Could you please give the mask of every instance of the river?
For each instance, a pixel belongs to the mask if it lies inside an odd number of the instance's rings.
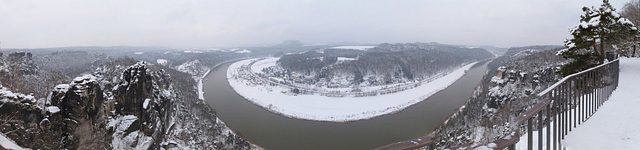
[[[433,95],[427,99],[397,113],[385,115],[366,120],[344,123],[321,122],[295,119],[286,117],[272,113],[244,99],[233,90],[226,79],[226,70],[231,63],[226,63],[213,68],[203,81],[206,100],[211,107],[216,110],[218,116],[230,128],[244,139],[268,149],[355,149],[370,149],[396,142],[419,137],[424,135],[441,122],[463,104],[470,96],[482,78],[486,70],[488,61],[483,61],[472,67],[464,76],[447,88]]]

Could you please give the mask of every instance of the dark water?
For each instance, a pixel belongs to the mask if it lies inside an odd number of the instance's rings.
[[[231,63],[224,64],[214,68],[204,81],[205,97],[209,105],[215,109],[220,119],[224,121],[229,127],[245,139],[268,149],[369,149],[400,141],[419,137],[424,135],[447,117],[463,104],[471,95],[474,89],[478,84],[486,70],[486,61],[477,64],[469,70],[467,74],[446,89],[430,97],[426,100],[409,107],[398,113],[380,116],[371,119],[345,123],[320,122],[295,119],[289,118],[272,113],[242,98],[230,87],[226,78],[226,70]]]

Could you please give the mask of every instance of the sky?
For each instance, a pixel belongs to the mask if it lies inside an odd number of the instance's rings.
[[[353,42],[365,44],[392,43],[433,42],[466,45],[489,45],[503,47],[538,45],[561,45],[565,39],[569,37],[569,29],[577,25],[584,6],[600,6],[602,0],[347,0],[134,0],[0,0],[0,48],[33,48],[79,46],[161,46],[179,48],[205,48],[245,46],[265,46],[278,44],[285,40],[298,40],[307,44],[329,44],[343,42]],[[629,0],[618,0],[610,3],[619,10]]]

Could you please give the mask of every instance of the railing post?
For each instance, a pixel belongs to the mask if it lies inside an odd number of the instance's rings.
[[[568,112],[567,108],[568,102],[568,94],[566,93],[567,91],[567,86],[566,82],[562,84],[563,86],[563,93],[562,91],[563,97],[563,107],[562,105],[563,112],[562,110],[563,118],[563,124],[562,129],[563,133],[562,135],[562,139],[564,139],[567,134],[568,128],[567,130],[568,118]]]
[[[584,122],[585,118],[585,105],[586,101],[585,99],[586,95],[585,88],[585,76],[581,74],[580,76],[581,80],[579,81],[580,83],[581,94],[580,95],[580,124],[582,124]]]
[[[571,79],[567,80],[568,87],[567,85],[567,87],[568,97],[567,101],[568,106],[567,110],[568,120],[568,126],[567,135],[569,131],[572,131],[572,127],[571,129],[572,123],[572,110],[571,108],[573,104],[572,105],[573,99],[573,94],[575,93],[572,93],[573,89],[573,87]]]
[[[532,147],[533,141],[533,134],[532,136],[533,130],[532,132],[533,124],[533,117],[532,117],[528,119],[527,120],[527,138],[528,136],[527,143],[527,148],[528,150],[532,150],[534,148]]]
[[[551,133],[551,123],[552,119],[550,111],[551,113],[550,105],[552,104],[550,103],[545,107],[546,111],[547,121],[545,122],[547,127],[546,134],[547,135],[546,142],[546,149],[548,150],[552,147],[550,145]]]
[[[572,109],[571,111],[572,103],[572,96],[573,98],[571,91],[572,86],[571,85],[571,81],[569,80],[567,80],[566,90],[567,96],[566,94],[567,100],[566,110],[567,120],[565,136],[568,135],[569,131],[573,130],[572,129],[571,127],[572,125]]]
[[[596,76],[593,74],[596,74],[592,71],[589,72],[589,73],[591,84],[591,89],[588,91],[591,92],[589,98],[590,96],[591,100],[589,100],[589,117],[590,119],[592,114],[593,116],[594,106],[594,102],[596,98]]]
[[[553,96],[554,104],[553,111],[554,109],[553,118],[554,125],[553,136],[553,149],[557,149],[557,146],[559,142],[558,137],[558,126],[559,122],[558,117],[559,119],[558,112],[558,108],[559,110],[558,104],[557,89],[553,89],[552,92],[554,93],[550,94]]]
[[[542,150],[543,144],[542,145],[543,141],[543,134],[544,136],[543,129],[543,118],[544,116],[542,111],[539,111],[538,114],[538,150]]]
[[[602,85],[603,87],[602,81],[603,81],[602,79],[603,75],[602,70],[603,69],[600,68],[596,69],[596,72],[598,76],[597,75],[598,83],[597,81],[598,87],[597,85],[598,89],[598,94],[597,105],[596,112],[600,107],[600,106],[602,99],[603,96],[602,91]]]
[[[429,145],[430,150],[435,150],[436,149],[435,142],[433,142],[430,144]]]
[[[578,96],[579,98],[578,91],[578,82],[576,79],[576,77],[573,77],[571,81],[572,81],[573,85],[571,86],[573,93],[573,126],[574,128],[578,126],[578,115],[580,112],[578,108],[578,101],[579,103]]]
[[[559,139],[560,141],[565,138],[564,137],[563,135],[564,133],[564,103],[563,84],[561,84],[559,88],[560,91],[559,96],[559,126],[558,130],[559,134]]]

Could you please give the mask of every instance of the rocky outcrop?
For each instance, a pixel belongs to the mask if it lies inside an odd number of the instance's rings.
[[[151,99],[153,92],[153,85],[151,75],[148,73],[149,71],[143,63],[138,63],[126,69],[122,74],[120,78],[121,80],[114,93],[116,96],[117,103],[116,108],[116,113],[126,115],[130,115],[141,116],[143,111],[143,104],[146,99]]]
[[[143,62],[115,61],[104,66],[91,74],[82,75],[74,79],[68,84],[59,84],[49,93],[45,103],[37,106],[35,96],[11,92],[8,88],[0,87],[0,130],[21,146],[34,149],[155,149],[168,148],[191,149],[244,149],[251,148],[250,144],[234,135],[224,129],[224,124],[218,122],[212,110],[201,100],[197,99],[197,95],[194,90],[195,84],[190,75],[173,70],[164,66],[156,66]],[[233,139],[233,143],[227,143],[228,139]],[[171,75],[178,75],[176,79]]]
[[[48,120],[45,110],[35,105],[36,100],[33,96],[20,93],[14,93],[0,84],[0,131],[8,137],[15,141],[18,145],[40,149],[58,149],[58,143],[50,141],[59,140],[60,136],[59,132],[49,132],[51,125],[46,123],[42,123],[43,120]]]
[[[36,65],[35,65],[32,57],[33,55],[29,52],[12,52],[14,53],[10,53],[7,57],[7,61],[11,61],[8,63],[12,65],[11,68],[15,69],[21,73],[25,75],[36,74],[38,69]]]
[[[97,140],[86,135],[86,132],[90,132],[94,133],[99,132],[105,132],[105,130],[100,128],[105,126],[104,123],[105,116],[101,113],[99,114],[103,108],[103,104],[104,100],[103,91],[93,75],[85,75],[75,78],[69,85],[68,89],[58,104],[63,121],[64,129],[62,129],[64,134],[63,137],[64,141],[63,146],[66,148],[73,148],[86,147],[89,140]],[[54,96],[59,96],[54,92],[60,92],[55,90],[51,95]],[[50,98],[54,99],[55,97]]]
[[[168,125],[167,121],[169,117],[171,108],[171,100],[161,93],[160,91],[169,87],[171,80],[170,76],[162,70],[152,71],[148,69],[145,62],[140,62],[130,66],[124,70],[120,78],[120,83],[114,87],[114,96],[117,102],[116,106],[116,114],[123,115],[131,115],[136,116],[137,120],[130,124],[126,132],[129,133],[139,131],[146,136],[151,137],[152,141],[148,144],[149,148],[157,149],[165,135],[165,131]]]

